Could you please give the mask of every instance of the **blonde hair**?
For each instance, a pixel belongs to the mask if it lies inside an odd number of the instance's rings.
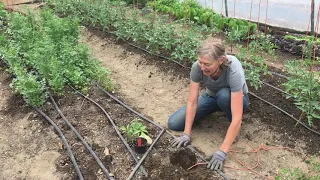
[[[201,43],[197,50],[197,55],[201,57],[203,57],[203,56],[207,57],[211,60],[219,60],[221,57],[226,56],[224,44],[223,46],[222,43],[212,38],[209,38]]]
[[[218,41],[212,37],[206,40],[201,43],[197,50],[197,55],[201,57],[208,57],[210,60],[217,61],[224,56],[227,56],[226,52],[225,51],[225,47],[222,43],[221,41]],[[220,68],[224,69],[228,67],[231,63],[231,61],[226,57],[226,58],[222,64],[221,63]]]

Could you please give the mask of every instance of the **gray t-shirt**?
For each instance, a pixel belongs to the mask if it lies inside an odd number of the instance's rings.
[[[214,96],[215,96],[216,92],[222,88],[230,88],[231,92],[237,92],[241,90],[242,89],[244,94],[248,93],[248,89],[245,78],[244,71],[243,67],[242,67],[241,63],[235,56],[227,55],[228,60],[232,62],[231,63],[227,68],[223,69],[222,68],[222,72],[220,76],[217,80],[213,80],[210,76],[204,76],[202,72],[198,61],[195,62],[192,66],[190,74],[190,78],[193,82],[200,83],[202,82],[205,87],[206,87],[206,91],[209,95]]]

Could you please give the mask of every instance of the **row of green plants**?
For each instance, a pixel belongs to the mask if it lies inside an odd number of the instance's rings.
[[[5,8],[4,4],[2,3],[0,3],[0,33],[2,31],[5,25],[4,17],[5,17],[7,12],[6,11],[4,8]]]
[[[289,35],[285,35],[284,38],[287,39],[292,39],[298,41],[306,41],[306,43],[312,43],[317,42],[315,43],[320,43],[320,40],[318,39],[317,38],[315,42],[315,37],[313,36],[307,35],[303,35],[296,37],[298,36]]]
[[[223,17],[222,15],[216,13],[211,9],[206,7],[204,8],[199,5],[198,1],[194,0],[181,1],[177,0],[158,0],[156,1],[150,1],[146,4],[152,8],[159,12],[164,12],[162,13],[170,14],[175,17],[179,19],[187,19],[195,22],[201,25],[205,25],[217,31],[223,30],[221,31],[225,32],[229,36],[233,36],[233,40],[234,39],[238,41],[242,40],[247,39],[248,35],[255,34],[257,30],[257,26],[255,23],[251,23],[245,20],[238,19],[234,18]]]
[[[143,9],[131,8],[126,5],[126,3],[119,1],[113,1],[106,3],[102,0],[98,0],[93,2],[71,0],[67,2],[62,0],[49,0],[48,3],[55,7],[54,8],[55,12],[61,16],[67,16],[80,19],[82,23],[88,26],[93,26],[98,27],[115,35],[119,38],[134,42],[140,46],[156,54],[160,53],[180,62],[188,64],[192,63],[197,59],[196,54],[196,49],[201,41],[211,36],[210,28],[193,24],[191,28],[184,28],[183,22],[167,23],[170,22],[168,15],[164,15],[158,14],[151,9]],[[249,84],[257,88],[261,86],[260,77],[260,72],[266,73],[267,68],[261,56],[256,53],[260,49],[272,51],[268,44],[260,42],[261,44],[253,40],[250,44],[255,47],[248,52],[244,50],[245,54],[239,59],[244,62]]]
[[[320,120],[320,84],[318,79],[320,78],[320,72],[315,69],[315,67],[319,67],[320,63],[318,59],[313,56],[315,46],[313,46],[314,42],[312,42],[307,44],[304,48],[305,58],[301,60],[297,60],[289,61],[285,64],[285,69],[290,75],[287,82],[283,84],[286,91],[292,95],[288,96],[287,94],[287,98],[293,98],[294,103],[297,107],[302,112],[299,118],[299,122],[305,116],[310,126],[313,124],[313,119]]]
[[[29,11],[26,15],[15,12],[1,14],[1,18],[5,19],[8,23],[0,37],[0,53],[4,62],[7,66],[8,72],[12,74],[13,79],[11,85],[15,92],[20,93],[29,105],[37,107],[41,106],[46,100],[48,91],[61,95],[66,89],[69,84],[76,88],[85,92],[90,86],[91,81],[97,81],[102,84],[105,88],[111,88],[111,84],[108,70],[101,67],[98,61],[90,57],[87,47],[78,43],[79,37],[79,19],[57,18],[50,9],[43,9],[40,14],[39,20],[36,20],[35,15]]]

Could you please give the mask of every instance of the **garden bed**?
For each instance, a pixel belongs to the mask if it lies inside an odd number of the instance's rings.
[[[111,125],[101,111],[91,103],[78,95],[72,94],[65,94],[67,95],[55,98],[66,116],[84,137],[93,148],[102,161],[106,161],[104,152],[107,147],[113,157],[113,161],[116,169],[115,174],[118,179],[125,179],[129,175],[135,164],[132,160],[124,145],[120,141]],[[254,130],[252,133],[247,133],[242,135],[243,140],[247,141],[251,141],[260,131],[274,134],[273,138],[266,142],[260,142],[272,145],[282,145],[304,151],[310,155],[319,155],[319,147],[317,143],[320,139],[317,135],[306,130],[300,126],[294,127],[295,121],[274,108],[268,105],[252,96],[250,96],[251,104],[244,117],[244,124],[250,124]],[[178,65],[172,62],[168,62],[163,59],[158,59],[143,52],[133,47],[122,41],[118,41],[112,36],[98,30],[89,31],[102,39],[104,44],[103,48],[110,48],[111,53],[115,46],[121,45],[124,49],[120,56],[108,56],[107,61],[112,61],[111,59],[115,58],[114,63],[123,66],[122,70],[128,72],[129,67],[120,60],[125,59],[133,54],[139,54],[144,59],[135,64],[136,71],[131,71],[125,76],[137,76],[130,84],[133,91],[141,87],[145,89],[155,89],[158,87],[146,82],[138,84],[138,75],[147,73],[149,78],[163,78],[159,74],[164,72],[165,76],[173,75],[180,78],[171,80],[172,83],[177,83],[182,80],[188,79],[189,70],[182,68]],[[168,134],[164,134],[156,144],[143,165],[148,171],[150,179],[177,179],[181,178],[186,179],[197,179],[202,176],[205,179],[222,179],[219,175],[215,174],[201,166],[189,171],[184,170],[180,165],[175,165],[179,157],[170,155],[175,154],[181,155],[186,152],[184,149],[178,150],[171,149],[169,143],[171,138]],[[50,103],[46,103],[43,109],[57,123],[62,127],[78,160],[81,169],[86,179],[104,179],[103,173],[99,169],[95,162],[64,124],[61,119],[57,114]],[[118,126],[124,125],[136,116],[112,100],[107,98],[105,94],[93,87],[89,91],[89,97],[95,100],[105,108]],[[260,89],[256,90],[250,86],[250,91],[279,106],[297,117],[301,114],[295,107],[292,102],[285,99],[282,93],[278,92],[271,88],[264,86]],[[56,167],[58,172],[65,174],[63,178],[72,179],[76,176],[72,165],[65,151],[65,147],[61,146],[59,151],[62,155],[57,162]],[[138,108],[151,106],[155,103],[157,108],[161,108],[161,104],[142,100],[133,102],[127,101],[133,106]],[[221,124],[214,122],[205,121],[204,130],[217,131],[222,128]],[[285,80],[277,77],[264,76],[263,80],[278,87]],[[125,84],[126,77],[118,80],[119,86],[116,91],[119,96],[126,100],[134,97],[134,93],[124,94],[120,93],[122,80]],[[163,101],[166,96],[160,93],[140,91],[147,98],[153,97]],[[15,103],[23,100],[16,96],[14,101],[9,104],[13,108],[6,113],[13,114],[21,106]],[[145,122],[148,127],[150,134],[153,139],[159,134],[159,129]],[[265,162],[265,166],[260,169],[264,174],[275,175],[276,172],[266,171],[275,165],[268,166]],[[140,68],[147,64],[156,69],[162,69],[156,73],[152,70]],[[319,131],[319,122],[315,120],[312,128]],[[261,120],[262,124],[266,125],[264,129],[258,127],[257,119]],[[178,102],[172,99],[172,103],[164,105],[171,107]],[[195,157],[194,154],[186,150],[187,157]],[[185,168],[196,162],[194,161],[187,166],[185,162],[181,163]],[[101,57],[111,54],[101,53],[96,55]],[[169,115],[169,111],[164,110],[159,113]],[[148,111],[143,113],[151,117],[152,111]],[[243,175],[244,179],[253,179],[248,175]],[[220,117],[215,115],[211,117],[221,120],[223,116]],[[142,177],[141,172],[136,174],[135,178]],[[46,124],[42,125],[48,130],[50,126]],[[296,143],[299,139],[305,143],[303,144]],[[239,177],[233,171],[233,177]],[[115,73],[123,73],[119,71],[114,70]],[[274,71],[281,72],[280,70],[272,69]],[[152,118],[157,122],[158,118]],[[296,163],[293,159],[290,163]],[[180,88],[187,88],[187,85]],[[89,43],[96,43],[92,41]]]

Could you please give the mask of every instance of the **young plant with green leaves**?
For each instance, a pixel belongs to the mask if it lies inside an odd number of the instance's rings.
[[[134,119],[130,121],[130,123],[125,126],[121,126],[120,129],[125,135],[128,142],[132,143],[136,141],[138,138],[139,137],[143,138],[147,140],[147,142],[151,144],[150,142],[151,138],[146,134],[148,133],[147,128],[146,126],[142,124],[142,120],[139,118],[134,118]]]
[[[7,12],[4,8],[4,6],[5,8],[4,3],[0,2],[0,32],[1,34],[1,29],[3,29],[6,23]]]
[[[273,43],[271,41],[271,35],[265,35],[265,34],[261,32],[258,32],[254,35],[250,35],[250,40],[249,47],[250,49],[254,49],[258,52],[265,52],[273,56],[275,55],[275,49],[278,47]]]
[[[277,180],[319,180],[320,178],[320,159],[317,157],[312,157],[311,160],[307,160],[306,162],[308,166],[308,172],[304,172],[303,170],[299,168],[295,168],[292,170],[285,169],[281,169],[280,174],[274,179]]]

